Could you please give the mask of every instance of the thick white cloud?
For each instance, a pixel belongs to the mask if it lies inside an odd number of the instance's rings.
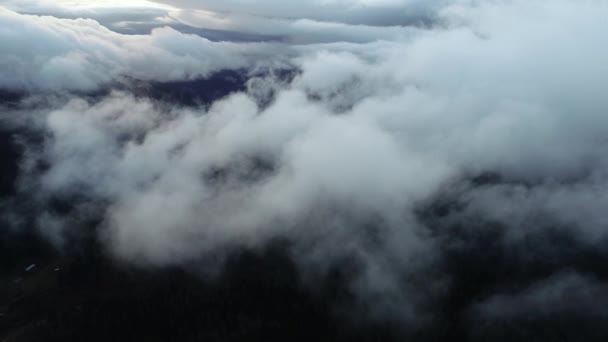
[[[81,101],[75,101],[49,115],[47,124],[54,137],[49,153],[54,165],[44,179],[45,192],[86,191],[95,197],[108,198],[112,204],[108,213],[113,248],[123,257],[165,263],[196,256],[207,248],[217,248],[223,240],[237,242],[264,239],[299,222],[324,220],[334,209],[361,216],[380,215],[392,228],[414,223],[405,210],[417,200],[425,197],[449,172],[442,162],[403,149],[389,133],[362,117],[334,117],[328,110],[308,102],[300,91],[282,93],[274,105],[259,115],[255,103],[244,95],[238,95],[218,104],[206,114],[181,112],[172,120],[161,119],[167,116],[148,102],[117,94],[92,107]],[[236,176],[247,177],[253,158],[266,158],[276,163],[276,170],[264,181],[250,183],[240,180]],[[225,169],[233,179],[219,187],[203,178],[217,167]],[[359,234],[342,229],[336,220],[336,231],[323,234]],[[136,143],[142,133],[145,140]],[[162,212],[163,220],[156,215]]]
[[[114,33],[91,19],[61,19],[45,16],[22,15],[0,8],[0,39],[3,43],[0,47],[0,87],[25,90],[76,90],[85,91],[96,90],[100,86],[124,77],[161,81],[191,79],[205,76],[222,69],[248,67],[263,57],[273,53],[274,46],[262,44],[249,44],[215,43],[198,36],[182,34],[170,28],[157,28],[148,36],[128,36]]]

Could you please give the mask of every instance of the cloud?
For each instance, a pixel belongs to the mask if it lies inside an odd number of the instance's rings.
[[[44,11],[50,11],[63,10],[68,11],[72,10],[79,11],[84,11],[96,9],[113,9],[118,10],[122,8],[141,8],[171,9],[171,6],[164,5],[160,5],[156,3],[144,0],[131,0],[127,1],[107,0],[0,0],[0,5],[15,11],[21,12]]]
[[[285,4],[278,1],[253,2],[249,1],[212,1],[200,2],[186,1],[171,2],[178,8],[170,12],[171,18],[195,27],[252,32],[265,35],[281,35],[286,41],[296,44],[327,43],[341,41],[361,43],[383,40],[395,40],[410,36],[417,28],[437,26],[441,25],[439,14],[442,8],[454,2],[442,0],[424,1],[413,0],[379,1],[353,1],[349,0],[327,1],[310,1]]]
[[[206,76],[213,72],[228,68],[235,69],[249,67],[258,59],[272,52],[273,46],[265,44],[240,45],[220,42],[215,43],[197,36],[182,34],[168,27],[155,29],[150,36],[128,36],[115,33],[105,28],[95,21],[88,19],[69,20],[43,16],[23,15],[0,8],[0,22],[5,29],[0,34],[4,43],[0,49],[0,64],[4,66],[0,75],[0,87],[6,89],[56,91],[94,91],[107,84],[118,81],[122,78],[163,81],[191,79]]]
[[[44,206],[52,198],[96,204],[100,233],[107,248],[119,259],[143,265],[179,265],[211,255],[222,255],[235,246],[261,246],[277,237],[292,240],[294,259],[311,281],[345,258],[360,266],[350,285],[365,304],[407,320],[423,320],[428,306],[435,316],[469,312],[477,301],[490,300],[481,312],[497,309],[504,315],[535,308],[529,297],[550,302],[563,283],[587,283],[586,278],[551,278],[564,272],[564,264],[542,263],[542,275],[518,273],[515,280],[492,269],[497,265],[520,265],[521,270],[539,264],[508,252],[505,246],[524,248],[528,239],[539,235],[553,243],[548,232],[556,229],[582,250],[595,250],[605,238],[606,172],[607,99],[603,94],[608,78],[608,41],[604,33],[608,6],[600,2],[552,1],[505,1],[476,4],[455,1],[435,12],[442,24],[428,29],[379,25],[373,20],[395,25],[389,14],[408,7],[411,2],[335,2],[286,5],[268,1],[255,6],[251,23],[261,22],[258,15],[273,16],[268,27],[292,27],[307,24],[330,30],[307,36],[294,29],[295,43],[259,44],[214,43],[167,28],[155,30],[151,35],[130,37],[112,33],[92,20],[64,20],[2,12],[2,26],[16,29],[0,31],[3,41],[0,81],[8,89],[58,90],[92,90],[126,76],[151,81],[183,80],[204,77],[214,70],[248,68],[286,62],[295,69],[293,81],[272,72],[250,79],[243,89],[204,108],[188,108],[133,95],[129,86],[92,100],[70,94],[35,113],[35,120],[45,133],[41,148],[32,148],[28,159],[46,161],[44,170],[24,169],[21,181],[57,226],[66,218]],[[464,300],[440,301],[461,280],[473,294]],[[506,287],[530,288],[529,293],[491,300]],[[237,2],[210,2],[206,10],[231,11]],[[446,200],[445,213],[422,217],[441,202]],[[91,215],[88,208],[76,208],[71,218]],[[595,273],[572,261],[575,271]],[[590,281],[593,292],[606,290]],[[346,14],[337,14],[338,5],[346,8]],[[543,277],[550,283],[536,285]]]
[[[395,40],[410,36],[412,32],[416,32],[416,27],[410,26],[403,27],[399,26],[389,26],[353,25],[343,23],[327,22],[310,19],[271,18],[254,16],[249,14],[233,13],[220,13],[198,10],[177,10],[170,13],[171,18],[195,27],[246,32],[253,32],[264,35],[280,35],[287,43],[296,44],[331,43],[341,41],[359,43],[366,43],[378,40]]]
[[[431,19],[435,9],[446,2],[442,0],[421,1],[417,0],[382,0],[378,1],[358,0],[338,0],[324,1],[318,0],[293,2],[288,4],[277,0],[256,1],[242,0],[218,1],[205,1],[179,0],[177,1],[157,1],[167,3],[182,9],[197,9],[221,13],[233,13],[248,14],[260,17],[283,19],[308,19],[318,21],[341,23],[353,25],[388,26],[397,26],[423,22]]]
[[[348,215],[379,215],[396,227],[400,223],[410,222],[412,218],[397,213],[425,195],[444,174],[443,166],[422,156],[404,154],[390,135],[362,119],[335,118],[326,110],[306,102],[306,98],[301,92],[288,92],[278,96],[274,105],[258,115],[256,103],[244,95],[237,95],[217,104],[207,114],[187,112],[173,113],[174,119],[164,119],[170,114],[161,112],[150,103],[119,93],[91,107],[81,101],[72,102],[48,115],[47,124],[53,137],[47,151],[52,166],[41,181],[44,192],[73,194],[81,192],[85,195],[109,200],[107,221],[112,232],[112,245],[120,255],[136,261],[140,258],[156,263],[179,262],[203,252],[205,244],[217,249],[222,240],[237,242],[264,239],[296,223],[321,219],[336,209]],[[417,175],[429,168],[434,169],[422,179]],[[284,114],[297,102],[299,110]],[[333,134],[338,129],[345,133],[337,137]],[[165,212],[161,221],[154,213]],[[419,178],[415,184],[410,181],[413,177]],[[264,168],[262,162],[271,163]]]

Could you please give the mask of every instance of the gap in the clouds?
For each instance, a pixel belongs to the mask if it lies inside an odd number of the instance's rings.
[[[150,81],[124,77],[110,84],[100,85],[98,89],[87,91],[69,91],[63,90],[56,92],[43,91],[31,89],[15,90],[0,89],[0,106],[8,111],[20,109],[34,109],[48,107],[56,107],[60,104],[74,98],[83,99],[92,105],[106,98],[114,91],[124,92],[143,99],[149,99],[172,106],[200,108],[207,108],[217,101],[235,93],[248,91],[248,81],[270,79],[274,82],[286,85],[291,83],[300,71],[294,68],[262,68],[257,70],[239,69],[227,69],[216,71],[205,77],[184,80],[166,81]],[[254,98],[262,109],[270,105],[274,98],[275,93],[269,88],[270,93]]]
[[[504,179],[499,173],[486,172],[454,182],[451,190],[440,192],[417,210],[419,219],[438,243],[439,257],[430,272],[446,280],[446,288],[431,300],[431,307],[434,312],[435,324],[438,334],[450,339],[468,341],[502,341],[527,340],[531,336],[540,341],[575,341],[580,339],[600,342],[607,331],[578,330],[577,326],[581,324],[593,326],[606,317],[592,310],[570,306],[571,297],[581,297],[587,300],[594,281],[603,282],[608,281],[608,255],[603,248],[606,241],[591,243],[577,233],[585,227],[565,226],[549,220],[519,224],[499,222],[469,208],[470,194],[488,187],[528,187],[532,189],[543,184],[522,184]],[[495,301],[510,296],[520,298],[522,307],[511,308],[507,316],[500,316],[505,308],[493,308]],[[575,275],[583,280],[578,287],[566,288],[563,294],[550,286],[559,286],[557,279],[569,275]],[[531,290],[544,283],[549,287],[536,297],[527,297]],[[607,298],[601,297],[599,301],[603,304]]]
[[[248,81],[255,79],[271,78],[275,82],[283,84],[290,84],[299,72],[295,69],[280,68],[276,69],[249,70],[245,69],[228,69],[215,72],[204,78],[189,80],[167,81],[163,82],[155,81],[145,81],[130,79],[123,84],[109,89],[102,94],[107,96],[112,88],[126,91],[138,97],[153,99],[172,106],[195,107],[207,108],[215,102],[232,94],[248,91]],[[254,98],[262,109],[270,105],[274,98],[274,91],[261,98]]]
[[[189,107],[206,107],[219,100],[231,94],[245,91],[247,82],[251,77],[247,70],[223,70],[214,73],[207,77],[191,80],[170,81],[166,82],[150,81],[141,81],[133,80],[129,86],[131,91],[135,96],[157,100],[168,104]]]
[[[0,289],[3,300],[1,304],[0,337],[5,338],[11,336],[20,340],[36,340],[43,337],[45,341],[83,340],[100,341],[132,339],[152,341],[178,340],[183,341],[257,341],[280,340],[308,341],[320,338],[331,341],[392,341],[391,334],[382,325],[370,324],[353,325],[334,313],[335,297],[348,292],[348,277],[343,274],[344,265],[336,265],[327,279],[320,279],[315,289],[306,288],[285,242],[275,241],[260,249],[236,248],[227,257],[222,270],[212,279],[201,277],[196,272],[197,264],[181,267],[163,267],[150,269],[128,266],[106,257],[95,243],[68,253],[41,253],[49,248],[41,241],[38,245],[34,236],[23,235],[18,238],[2,235],[10,244],[1,253],[15,263],[15,267],[3,269],[2,278],[7,280]],[[33,261],[37,267],[29,271],[24,271]]]
[[[13,109],[18,108],[21,102],[27,95],[25,92],[14,90],[4,89],[0,88],[0,106],[6,107],[9,109]]]
[[[0,127],[0,159],[2,162],[2,166],[0,169],[0,198],[14,195],[15,191],[15,183],[17,179],[19,168],[19,162],[22,152],[21,147],[16,142],[16,133],[1,126]]]
[[[253,156],[234,161],[229,165],[217,165],[209,167],[206,171],[203,177],[205,183],[210,186],[219,187],[235,182],[238,184],[255,184],[269,178],[277,169],[276,161],[263,156]]]

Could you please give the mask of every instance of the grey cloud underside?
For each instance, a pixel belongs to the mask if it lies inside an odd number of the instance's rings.
[[[87,18],[95,20],[105,26],[123,22],[142,22],[147,23],[154,22],[168,15],[168,10],[145,8],[131,8],[122,10],[113,8],[89,9],[74,9],[70,10],[61,8],[53,9],[46,9],[43,8],[35,10],[22,10],[17,12],[24,15],[44,15],[62,19],[72,19]]]
[[[175,1],[156,1],[187,9],[195,9],[225,13],[240,13],[269,18],[286,19],[309,19],[318,21],[342,23],[353,25],[386,26],[405,26],[420,25],[424,26],[432,24],[436,18],[437,9],[451,2],[442,0],[421,1],[417,0],[371,1],[342,0],[332,1],[303,1],[288,3],[277,1],[250,1],[246,0],[214,1],[179,0]]]
[[[472,341],[528,339],[603,341],[607,282],[606,219],[608,100],[603,94],[608,81],[608,42],[604,33],[608,4],[562,0],[551,2],[493,2],[471,6],[466,2],[454,1],[433,13],[443,24],[432,29],[402,28],[394,31],[349,31],[346,41],[336,40],[335,30],[328,41],[306,40],[306,44],[268,43],[219,43],[169,28],[154,29],[149,35],[121,35],[92,21],[48,18],[2,12],[4,43],[0,63],[13,68],[0,71],[4,109],[0,142],[7,142],[3,155],[13,163],[1,175],[3,223],[15,231],[33,229],[63,248],[80,235],[93,235],[106,252],[122,262],[147,267],[197,265],[210,275],[237,249],[261,250],[280,239],[306,287],[314,289],[342,269],[343,308],[369,321],[389,322],[398,334],[423,341],[449,338]],[[303,18],[323,20],[335,12],[314,16],[308,4],[272,8],[273,1],[258,5],[256,13],[285,17],[301,8]],[[331,17],[332,21],[376,23],[374,11],[360,11],[371,17]],[[208,2],[216,10],[227,10],[230,3]],[[376,2],[377,6],[406,5],[404,1]],[[393,39],[370,39],[376,35]]]
[[[67,19],[89,18],[95,20],[105,27],[117,33],[129,35],[150,35],[154,29],[168,27],[185,34],[193,34],[217,42],[223,41],[236,42],[257,42],[280,41],[283,37],[276,35],[266,35],[235,31],[210,29],[194,27],[175,20],[171,19],[167,10],[144,8],[130,8],[126,10],[111,9],[87,10],[47,10],[41,9],[37,11],[20,11],[19,14],[30,15],[40,15],[51,16],[56,18]]]
[[[30,91],[94,91],[126,78],[148,81],[174,81],[201,78],[223,69],[232,69],[262,67],[266,64],[280,65],[283,60],[267,58],[283,51],[286,47],[271,43],[254,43],[243,45],[227,42],[216,42],[191,34],[183,34],[169,27],[162,27],[153,30],[150,35],[127,36],[111,31],[91,19],[64,20],[46,16],[33,16],[23,15],[0,9],[0,19],[5,27],[22,27],[21,31],[7,30],[0,33],[5,43],[1,48],[0,64],[7,66],[0,71],[0,88],[11,90]]]
[[[279,35],[266,35],[234,31],[207,29],[194,27],[184,24],[177,23],[175,24],[141,23],[125,23],[127,24],[113,25],[108,25],[108,28],[116,32],[123,34],[135,34],[139,35],[144,34],[150,34],[154,29],[162,27],[170,27],[175,30],[185,34],[193,34],[217,42],[223,41],[236,42],[270,42],[283,40],[284,38]]]

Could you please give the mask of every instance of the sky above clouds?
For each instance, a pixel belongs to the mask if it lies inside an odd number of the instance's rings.
[[[0,3],[5,6],[10,8],[22,10],[29,10],[58,7],[67,9],[100,8],[115,8],[134,7],[141,8],[145,7],[150,8],[163,8],[167,9],[172,7],[168,5],[162,5],[155,2],[144,0],[130,0],[126,1],[114,0],[56,0],[52,1],[48,0],[4,0]]]
[[[437,286],[437,293],[407,283],[446,251],[439,246],[485,248],[450,234],[482,234],[493,228],[500,230],[497,246],[517,250],[534,236],[556,231],[577,236],[573,248],[592,250],[608,239],[605,214],[608,182],[608,98],[603,94],[608,87],[608,4],[600,1],[467,1],[463,0],[203,1],[0,1],[0,90],[21,92],[26,99],[3,120],[42,131],[42,146],[30,146],[21,167],[20,190],[33,196],[40,214],[39,229],[59,245],[75,217],[96,216],[106,248],[122,261],[146,265],[179,265],[239,245],[258,246],[280,236],[295,240],[294,257],[306,274],[320,274],[336,261],[349,257],[364,265],[352,285],[365,303],[375,303],[383,312],[416,322],[419,308],[433,301],[456,275],[423,273]],[[570,258],[548,239],[533,248],[558,259],[544,275],[515,284],[501,278],[513,292],[505,295],[498,284],[469,308],[470,315],[516,315],[551,300],[563,283],[605,291],[593,276],[564,273]],[[196,81],[226,70],[241,73],[245,82],[219,100],[197,106],[154,99],[145,91],[159,84]],[[207,39],[203,31],[186,31],[185,27],[278,36],[282,39],[244,43]],[[48,208],[45,201],[56,198],[83,199],[74,216],[65,218]],[[149,34],[125,35],[112,30],[112,24],[131,25],[135,22],[154,25]],[[436,210],[442,200],[451,201],[443,213],[427,219],[420,212]],[[533,260],[527,250],[506,261]],[[42,161],[47,165],[43,172],[32,166]]]

